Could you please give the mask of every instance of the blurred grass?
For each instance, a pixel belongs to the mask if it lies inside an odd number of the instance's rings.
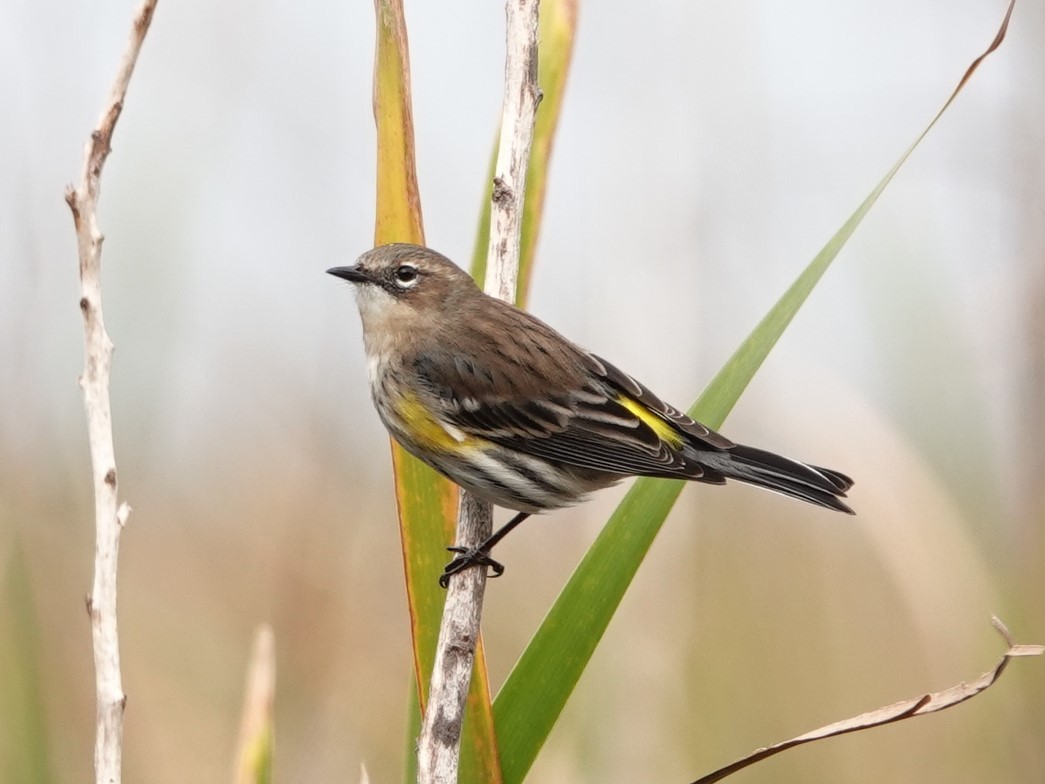
[[[48,784],[57,781],[52,770],[50,740],[47,724],[44,697],[46,686],[42,663],[42,643],[30,579],[21,545],[16,537],[3,565],[0,583],[0,605],[4,610],[0,615],[0,780],[7,782],[30,782],[34,784]]]
[[[276,681],[275,641],[271,627],[264,623],[256,630],[251,653],[247,665],[243,711],[240,724],[240,735],[235,764],[234,784],[271,784],[274,750],[274,733],[273,709]]]
[[[919,688],[944,686],[984,667],[998,651],[986,617],[997,611],[1024,640],[1045,626],[1041,561],[1024,571],[992,569],[982,549],[954,546],[971,527],[990,523],[964,518],[935,470],[886,416],[845,383],[810,368],[799,369],[810,384],[800,411],[757,399],[735,411],[731,427],[749,432],[760,427],[752,411],[769,420],[780,443],[798,443],[808,455],[832,455],[861,468],[857,521],[820,517],[757,491],[711,489],[686,493],[653,548],[530,775],[532,781],[623,782],[650,778],[681,781],[762,743]],[[265,460],[209,469],[212,477],[188,494],[172,494],[161,486],[136,484],[133,500],[140,523],[128,529],[123,555],[121,620],[129,698],[127,780],[226,782],[241,701],[242,655],[257,619],[271,619],[280,639],[279,741],[274,780],[341,781],[365,762],[374,782],[400,779],[405,749],[404,672],[410,668],[396,533],[380,488],[329,460],[325,437],[303,427],[281,447],[310,458],[291,474]],[[1045,681],[1039,666],[1010,672],[992,697],[957,714],[801,751],[748,775],[751,782],[1033,781],[1045,762],[1040,744]],[[3,531],[22,530],[33,575],[39,575],[40,657],[49,733],[56,743],[55,772],[61,782],[89,777],[93,699],[90,687],[89,638],[82,602],[90,541],[78,541],[42,498],[49,484],[42,481]],[[509,546],[510,570],[492,588],[484,625],[489,652],[499,671],[513,658],[611,502],[600,496],[590,506],[539,520]],[[0,702],[0,735],[14,729],[7,698]],[[229,498],[228,488],[250,488],[250,500]],[[350,464],[363,466],[371,457],[362,451]]]

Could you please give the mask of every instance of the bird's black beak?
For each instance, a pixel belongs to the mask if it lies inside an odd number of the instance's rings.
[[[360,269],[357,265],[349,266],[336,267],[328,269],[327,273],[346,280],[352,283],[357,284],[370,282],[371,278],[364,270]]]

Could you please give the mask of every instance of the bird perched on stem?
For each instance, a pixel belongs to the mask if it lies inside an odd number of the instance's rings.
[[[536,317],[484,293],[464,270],[433,250],[410,244],[389,244],[367,251],[352,266],[334,267],[327,272],[355,284],[373,402],[386,429],[408,451],[477,497],[519,513],[476,548],[448,548],[458,554],[446,567],[440,581],[444,588],[450,575],[472,566],[489,567],[496,577],[504,568],[490,557],[492,547],[531,514],[577,504],[593,492],[631,476],[663,477],[721,484],[732,479],[772,490],[816,505],[853,514],[842,500],[853,481],[839,472],[794,461],[763,450],[734,443],[667,404],[639,382],[606,361],[569,341]]]

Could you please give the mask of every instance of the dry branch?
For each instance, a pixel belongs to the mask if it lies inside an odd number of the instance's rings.
[[[1045,650],[1042,645],[1022,645],[1014,643],[1008,630],[996,616],[991,621],[1006,642],[1007,650],[996,665],[972,682],[958,684],[942,691],[923,695],[886,706],[840,721],[829,724],[775,745],[757,750],[729,765],[697,779],[693,784],[713,784],[742,769],[788,749],[811,742],[857,731],[865,730],[898,721],[932,713],[957,705],[981,693],[996,682],[1012,658],[1041,655]]]
[[[537,108],[541,95],[537,82],[538,0],[508,0],[506,4],[506,57],[504,97],[500,138],[493,186],[491,221],[485,292],[503,300],[514,302],[519,262],[525,184]],[[457,782],[462,721],[480,629],[481,611],[486,582],[485,569],[472,568],[451,577],[443,614],[427,706],[418,747],[418,781],[425,784]],[[490,535],[492,528],[492,506],[462,492],[455,544],[465,547],[476,545]]]
[[[112,134],[123,108],[129,82],[158,0],[144,0],[135,13],[130,37],[98,124],[86,145],[84,163],[79,185],[68,187],[65,198],[72,212],[77,236],[81,290],[79,305],[84,323],[84,370],[79,380],[84,396],[93,474],[96,537],[94,579],[86,604],[91,623],[96,681],[96,718],[95,769],[98,784],[118,784],[121,778],[123,714],[126,700],[122,685],[117,624],[117,565],[120,534],[131,509],[118,501],[117,475],[113,441],[109,385],[113,345],[105,330],[101,303],[101,256],[103,237],[97,225],[97,209],[103,168],[111,149]]]

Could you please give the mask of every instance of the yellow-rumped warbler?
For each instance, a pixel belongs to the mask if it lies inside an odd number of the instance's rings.
[[[490,548],[529,515],[578,503],[590,493],[633,475],[663,477],[722,484],[731,478],[852,515],[852,511],[842,500],[853,481],[843,474],[734,443],[661,401],[647,388],[606,361],[572,343],[534,316],[483,293],[467,273],[443,256],[425,247],[392,243],[367,251],[352,266],[331,268],[328,272],[355,284],[373,401],[381,419],[393,437],[408,451],[476,496],[520,513],[475,549],[464,550],[448,565],[440,582],[445,586],[449,575],[474,565],[489,566],[497,576],[504,568],[489,557]]]

